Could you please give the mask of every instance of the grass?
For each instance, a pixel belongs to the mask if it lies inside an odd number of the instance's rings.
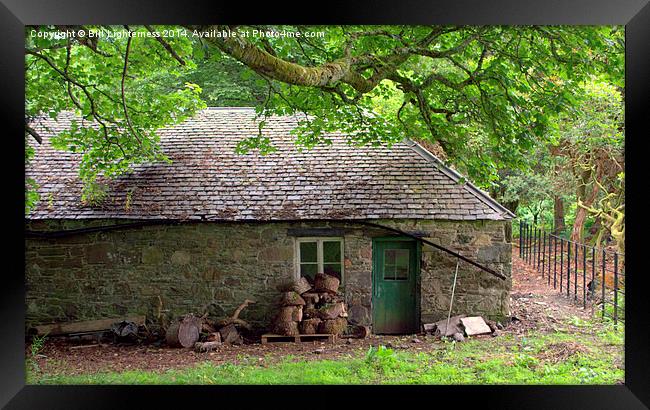
[[[273,364],[261,365],[252,360],[237,364],[216,365],[208,361],[192,367],[161,372],[133,371],[76,375],[44,374],[35,368],[28,372],[28,383],[33,384],[614,384],[623,382],[624,374],[622,363],[623,331],[621,325],[616,329],[610,324],[599,325],[597,333],[592,323],[574,319],[580,332],[530,333],[524,337],[505,334],[496,338],[467,341],[463,343],[447,342],[435,342],[440,348],[426,352],[394,351],[383,346],[369,349],[364,356],[341,358],[334,360],[307,361],[293,356],[287,356]]]

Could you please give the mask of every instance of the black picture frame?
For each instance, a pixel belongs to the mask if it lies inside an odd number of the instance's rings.
[[[235,405],[244,407],[252,401],[259,401],[261,405],[291,405],[282,399],[291,395],[293,403],[319,407],[368,405],[376,401],[440,407],[477,405],[483,408],[586,409],[641,409],[650,407],[650,321],[647,314],[650,310],[642,278],[646,275],[641,262],[643,193],[647,185],[643,165],[646,122],[650,115],[650,7],[647,0],[546,1],[520,0],[485,1],[469,0],[443,2],[423,1],[342,1],[289,3],[285,2],[181,2],[168,0],[122,1],[90,1],[2,0],[0,7],[0,66],[3,135],[7,153],[3,156],[5,201],[3,279],[0,301],[0,356],[1,372],[0,405],[9,408],[77,408],[156,407],[179,400],[188,408],[199,408],[201,399],[220,407],[231,399]],[[625,356],[625,384],[614,386],[426,386],[409,388],[405,386],[375,386],[356,388],[345,386],[308,387],[285,386],[272,387],[256,386],[209,387],[201,386],[25,386],[24,303],[24,142],[24,29],[27,24],[155,24],[212,23],[217,22],[246,22],[320,24],[592,24],[621,24],[626,26],[626,213],[634,223],[628,224],[626,293]],[[323,400],[335,388],[339,399]]]

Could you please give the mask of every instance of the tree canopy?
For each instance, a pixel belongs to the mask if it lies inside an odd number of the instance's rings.
[[[592,83],[607,84],[607,92],[622,93],[624,82],[624,30],[619,26],[166,26],[43,26],[26,28],[26,138],[41,138],[30,124],[40,115],[57,116],[61,111],[72,110],[93,124],[92,128],[76,123],[52,142],[58,147],[83,154],[80,172],[90,199],[97,176],[114,176],[127,171],[132,164],[165,159],[158,146],[157,129],[182,121],[207,105],[256,106],[262,119],[260,133],[241,143],[240,150],[259,149],[264,153],[273,150],[264,137],[263,116],[273,114],[304,114],[295,141],[308,147],[327,142],[326,131],[343,130],[354,144],[390,144],[407,137],[418,140],[485,189],[498,185],[504,170],[531,170],[531,152],[564,139],[566,150],[572,140],[570,134],[587,132],[604,119],[583,110],[591,95],[584,90]],[[593,118],[576,126],[570,118]],[[76,35],[51,36],[56,30]],[[282,32],[303,34],[299,36],[274,34]],[[534,181],[530,176],[518,182]]]

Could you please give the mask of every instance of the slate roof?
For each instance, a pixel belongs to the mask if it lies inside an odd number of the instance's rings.
[[[44,137],[42,146],[34,142],[35,156],[26,170],[26,176],[34,178],[39,185],[40,200],[27,219],[70,219],[91,218],[241,220],[354,219],[403,218],[457,220],[508,220],[514,215],[469,183],[461,185],[456,182],[460,176],[419,145],[409,140],[387,147],[354,147],[347,144],[345,136],[331,134],[332,145],[320,145],[310,150],[299,151],[290,132],[298,124],[296,117],[269,117],[263,131],[278,151],[264,156],[254,152],[243,155],[234,153],[235,144],[243,138],[256,135],[258,130],[253,108],[211,108],[199,112],[195,117],[176,126],[160,130],[162,148],[173,162],[169,164],[157,163],[135,166],[133,172],[110,182],[108,197],[101,206],[92,207],[80,203],[81,183],[77,175],[79,155],[53,149],[49,142],[49,136],[68,127],[73,117],[71,113],[63,114],[56,120],[42,119],[32,124]]]

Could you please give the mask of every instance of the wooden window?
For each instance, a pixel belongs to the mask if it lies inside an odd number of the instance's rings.
[[[343,272],[343,239],[334,237],[305,237],[296,239],[296,277],[305,276],[313,280],[316,273],[325,273],[336,277],[342,280]]]
[[[408,280],[409,274],[410,256],[408,249],[384,249],[384,280]]]

